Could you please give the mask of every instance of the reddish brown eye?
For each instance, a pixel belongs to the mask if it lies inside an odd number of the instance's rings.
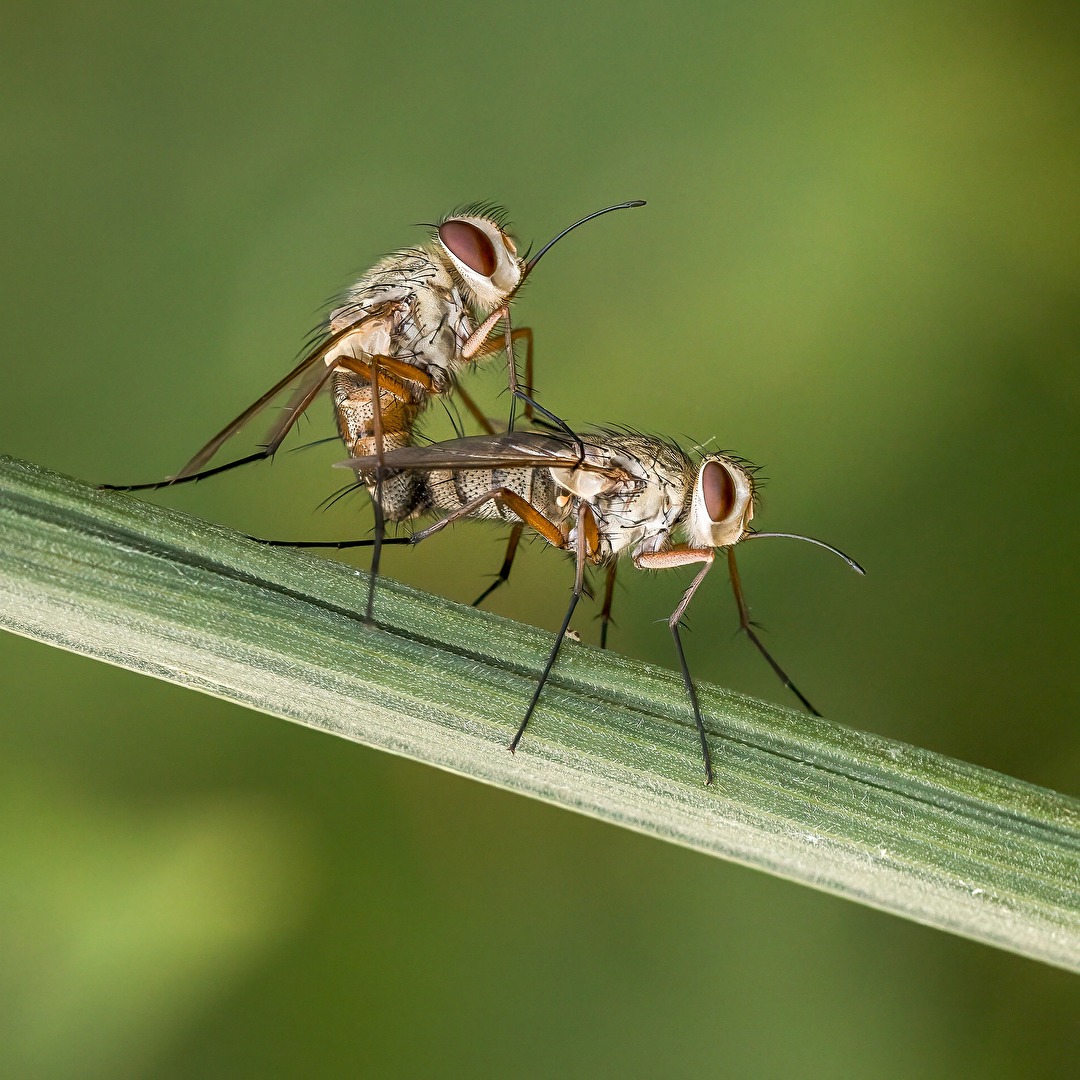
[[[731,513],[734,507],[736,498],[736,490],[734,482],[728,470],[717,462],[713,461],[705,464],[702,470],[701,487],[707,514],[712,522],[717,523],[725,520]]]
[[[443,223],[438,229],[440,240],[455,257],[475,272],[489,278],[496,270],[496,257],[494,248],[488,237],[478,227],[459,219],[452,219]]]

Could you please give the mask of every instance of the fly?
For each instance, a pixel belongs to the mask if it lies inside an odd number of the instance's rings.
[[[645,205],[639,200],[613,205],[589,214],[560,232],[530,259],[519,255],[502,210],[488,206],[469,206],[440,220],[429,242],[384,257],[346,291],[343,304],[331,312],[318,342],[291,371],[208,441],[174,476],[160,482],[131,485],[104,485],[107,489],[130,491],[155,489],[206,478],[272,456],[302,414],[329,383],[331,387],[338,429],[350,455],[382,459],[385,452],[411,443],[415,421],[432,396],[448,394],[466,365],[505,350],[512,398],[508,428],[513,430],[515,405],[519,397],[565,429],[560,420],[535,404],[518,383],[513,342],[526,341],[526,380],[531,393],[532,329],[511,327],[510,306],[518,290],[546,252],[574,228],[611,211]],[[207,467],[225,443],[285,392],[288,400],[258,451],[215,467]],[[487,432],[492,427],[471,399],[459,389],[463,401]],[[381,533],[381,498],[376,498],[375,574]],[[381,483],[381,465],[376,465],[375,480]],[[389,499],[405,497],[404,493],[392,492]]]
[[[697,693],[686,659],[678,628],[689,605],[721,550],[725,553],[741,627],[778,676],[811,714],[820,715],[771,655],[751,624],[735,558],[734,546],[750,539],[781,537],[803,540],[832,552],[861,574],[863,569],[847,555],[823,541],[797,534],[754,531],[750,525],[755,509],[754,467],[731,454],[690,455],[672,441],[627,431],[604,429],[579,437],[580,445],[557,435],[527,431],[468,437],[426,446],[411,446],[386,452],[381,465],[396,475],[409,475],[412,495],[405,502],[384,504],[386,519],[401,522],[433,511],[444,515],[426,529],[387,542],[416,544],[461,518],[519,520],[555,547],[575,555],[575,581],[570,603],[533,695],[508,749],[515,751],[536,708],[583,590],[586,564],[608,567],[603,616],[605,625],[609,621],[616,561],[625,555],[641,570],[659,570],[687,566],[701,567],[668,619],[700,741],[707,784],[713,781],[712,761]],[[369,455],[344,462],[366,483],[379,462]],[[333,547],[371,546],[371,540],[291,545]]]

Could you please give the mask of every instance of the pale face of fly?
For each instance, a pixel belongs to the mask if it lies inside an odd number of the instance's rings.
[[[518,258],[514,239],[495,220],[481,216],[462,215],[448,218],[437,227],[436,242],[447,257],[472,305],[481,313],[491,312],[506,302],[520,283],[524,273],[524,260]]]
[[[754,512],[754,488],[751,474],[735,461],[722,455],[710,455],[702,459],[695,479],[686,529],[690,545],[697,548],[727,547],[737,543],[746,535]]]

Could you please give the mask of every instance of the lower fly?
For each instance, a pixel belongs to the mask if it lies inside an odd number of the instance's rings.
[[[672,441],[622,430],[604,429],[571,440],[548,433],[518,432],[468,437],[426,446],[409,446],[386,452],[380,464],[372,455],[343,462],[367,484],[377,464],[388,470],[390,478],[407,478],[409,498],[383,507],[386,519],[399,521],[433,512],[441,515],[436,522],[408,537],[391,538],[386,542],[416,544],[461,519],[497,519],[520,522],[557,549],[574,553],[575,577],[570,603],[528,706],[508,748],[516,750],[535,711],[583,591],[586,565],[605,565],[608,570],[603,619],[609,621],[615,570],[619,557],[628,557],[638,569],[657,570],[696,566],[699,570],[667,620],[699,737],[707,784],[713,781],[712,761],[703,716],[680,636],[680,626],[691,601],[714,564],[718,551],[725,554],[741,627],[777,675],[811,714],[820,715],[767,649],[751,623],[735,558],[735,545],[750,540],[777,536],[805,541],[832,552],[861,574],[862,568],[840,550],[820,540],[796,534],[754,531],[750,524],[755,512],[754,467],[734,454],[717,453],[692,456]],[[373,545],[371,539],[337,542],[277,542],[295,546],[342,548]]]

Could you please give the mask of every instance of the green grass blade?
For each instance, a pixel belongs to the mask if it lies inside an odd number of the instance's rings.
[[[693,721],[677,674],[569,642],[518,754],[505,751],[550,644],[550,634],[384,581],[379,586],[376,629],[361,622],[368,577],[345,565],[255,544],[223,529],[122,495],[98,491],[23,462],[0,457],[0,627],[700,850],[725,857],[919,921],[1067,968],[1080,969],[1080,802],[987,770],[712,687],[700,687],[716,765],[716,784],[705,789]]]

